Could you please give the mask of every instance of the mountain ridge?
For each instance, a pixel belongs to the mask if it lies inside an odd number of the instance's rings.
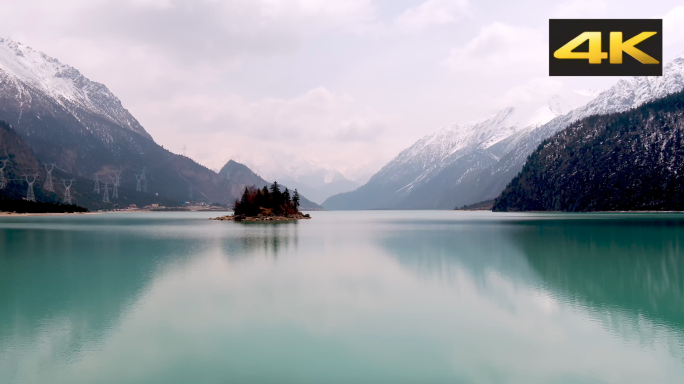
[[[435,148],[425,153],[420,153],[421,143],[429,143],[445,132],[443,128],[424,137],[402,152],[372,177],[368,183],[353,192],[333,196],[322,204],[327,209],[450,209],[495,198],[520,171],[528,157],[542,141],[576,121],[591,115],[624,111],[646,102],[684,89],[684,54],[665,64],[663,77],[624,79],[592,98],[596,94],[587,92],[590,101],[578,107],[538,124],[518,125],[513,129],[497,124],[496,116],[507,114],[505,109],[485,120],[491,124],[479,136],[466,131],[467,135],[439,144],[447,147],[460,140],[464,143],[473,138],[484,139],[471,145],[455,148],[453,152],[445,153],[444,148]],[[548,109],[557,113],[564,112],[563,108],[555,108],[558,99],[548,101]],[[469,123],[453,125],[473,127],[483,123],[482,119]],[[485,138],[489,133],[495,139],[488,142]],[[498,134],[490,130],[499,128]]]
[[[513,179],[494,203],[494,211],[563,211],[576,212],[599,211],[662,210],[684,210],[684,92],[679,92],[644,104],[628,111],[610,114],[590,116],[576,122],[542,142],[530,156],[521,173]]]
[[[60,172],[83,180],[76,188],[80,189],[97,177],[106,182],[117,172],[121,172],[120,188],[136,192],[137,178],[144,174],[145,191],[137,191],[144,202],[157,196],[164,202],[202,201],[211,203],[230,204],[242,194],[237,192],[233,182],[187,157],[175,154],[159,146],[116,97],[102,84],[89,80],[77,70],[43,53],[9,39],[0,39],[0,119],[9,122],[15,131],[31,149],[39,163],[55,163]],[[118,202],[113,201],[105,207],[116,207]],[[88,196],[88,191],[83,189],[84,196]]]

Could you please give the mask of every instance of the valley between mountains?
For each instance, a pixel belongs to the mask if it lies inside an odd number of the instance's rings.
[[[37,201],[59,202],[65,199],[68,180],[74,180],[70,195],[75,203],[91,209],[110,209],[153,204],[176,206],[184,202],[201,202],[231,206],[248,185],[261,188],[275,180],[302,195],[301,210],[426,209],[450,209],[496,199],[496,210],[679,209],[677,203],[654,200],[664,190],[669,200],[680,199],[678,182],[681,172],[677,167],[680,119],[676,99],[666,99],[684,90],[684,55],[665,64],[663,77],[640,77],[622,80],[604,91],[563,91],[540,104],[511,106],[480,120],[446,126],[416,141],[370,177],[354,178],[320,162],[291,154],[270,154],[266,156],[244,156],[246,161],[230,160],[217,172],[160,146],[105,85],[90,80],[75,69],[43,53],[9,39],[0,39],[0,159],[7,163],[2,172],[6,183],[0,194],[9,198],[24,198],[31,179]],[[611,190],[597,187],[596,180],[616,178],[613,187],[635,186],[644,169],[650,166],[667,168],[667,173],[652,174],[647,196],[632,196],[640,202],[632,207],[603,197]],[[610,137],[598,143],[584,141],[580,136],[590,128],[594,137]],[[581,176],[587,188],[583,191],[565,183]],[[597,159],[614,159],[619,169],[598,166]],[[103,199],[102,189],[113,190],[115,183],[117,195],[112,199]],[[48,170],[53,165],[51,189],[47,182]],[[567,191],[573,191],[572,203]]]
[[[10,164],[5,171],[5,178],[9,181],[6,193],[14,197],[26,194],[27,186],[26,177],[38,176],[34,187],[37,198],[49,201],[58,201],[64,197],[66,187],[61,179],[74,179],[74,185],[70,191],[75,203],[94,209],[108,209],[155,203],[168,206],[177,206],[180,202],[197,201],[230,205],[239,197],[246,186],[263,187],[269,183],[244,166],[231,161],[218,173],[211,170],[182,155],[175,154],[158,145],[139,123],[105,85],[88,80],[78,70],[27,46],[8,39],[0,39],[0,120],[4,121],[0,151],[0,159],[8,159]],[[119,198],[105,202],[101,193],[94,192],[98,183],[102,192],[106,182],[111,191],[115,182],[115,173],[121,171],[117,188]],[[55,164],[53,192],[45,188],[47,174],[44,164]],[[302,195],[301,203],[302,209],[322,209]],[[137,178],[142,178],[140,192]]]

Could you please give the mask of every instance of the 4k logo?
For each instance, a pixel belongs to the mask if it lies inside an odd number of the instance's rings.
[[[550,63],[549,68],[551,76],[662,76],[662,20],[655,19],[635,20],[619,20],[615,19],[603,20],[596,19],[578,20],[565,20],[551,19],[549,25]]]

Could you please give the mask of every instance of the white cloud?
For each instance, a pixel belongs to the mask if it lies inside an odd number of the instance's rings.
[[[441,25],[453,22],[462,17],[466,14],[468,6],[468,0],[428,0],[419,5],[406,10],[395,19],[396,24],[403,28],[411,30],[421,30],[434,25]]]
[[[667,15],[663,17],[663,29],[664,45],[672,45],[684,42],[684,6],[678,6],[670,11]]]
[[[370,152],[385,153],[378,145],[378,141],[391,150],[391,154],[402,146],[393,147],[391,133],[387,128],[395,121],[392,117],[361,107],[351,96],[336,94],[321,86],[292,99],[267,98],[251,102],[239,96],[214,97],[207,95],[180,95],[162,103],[151,103],[143,107],[143,118],[157,121],[156,126],[164,127],[164,132],[150,132],[161,144],[174,149],[187,145],[193,158],[212,168],[220,168],[227,158],[248,148],[286,148],[295,149],[309,156],[324,158],[331,163],[344,164],[342,160],[356,153]],[[202,130],[193,130],[193,126],[200,126]]]
[[[557,5],[553,12],[553,18],[593,18],[605,16],[605,12],[609,9],[605,0],[575,0],[566,2]]]
[[[356,26],[373,18],[374,10],[371,0],[119,0],[104,0],[90,1],[74,0],[58,3],[41,0],[26,0],[3,5],[3,14],[0,18],[5,30],[11,30],[14,38],[40,34],[60,38],[84,38],[104,44],[110,44],[112,40],[145,47],[149,50],[171,55],[176,61],[218,60],[246,54],[265,54],[289,52],[298,48],[304,38],[329,30],[353,30]],[[40,23],[27,23],[25,17],[29,14]]]
[[[535,103],[541,101],[546,101],[550,97],[563,89],[563,82],[555,78],[544,77],[542,78],[533,78],[522,84],[513,87],[502,95],[495,99],[500,108],[528,103]]]
[[[477,36],[461,47],[452,49],[448,58],[444,61],[444,65],[454,71],[459,72],[476,71],[480,73],[493,72],[507,74],[512,74],[523,71],[528,72],[545,68],[548,48],[546,42],[546,33],[542,30],[524,27],[511,26],[503,23],[496,22],[482,28]]]

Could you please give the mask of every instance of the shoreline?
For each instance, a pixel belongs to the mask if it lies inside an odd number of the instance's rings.
[[[283,216],[279,215],[267,215],[269,216],[261,215],[257,216],[233,215],[229,215],[208,219],[215,221],[223,221],[246,222],[271,222],[292,221],[312,219],[309,214],[303,214],[299,213],[301,214],[296,214]]]
[[[74,212],[68,213],[70,212],[56,213],[24,213],[4,212],[0,212],[0,217],[22,217],[45,216],[58,216],[81,215],[89,215],[100,214],[100,212]]]

